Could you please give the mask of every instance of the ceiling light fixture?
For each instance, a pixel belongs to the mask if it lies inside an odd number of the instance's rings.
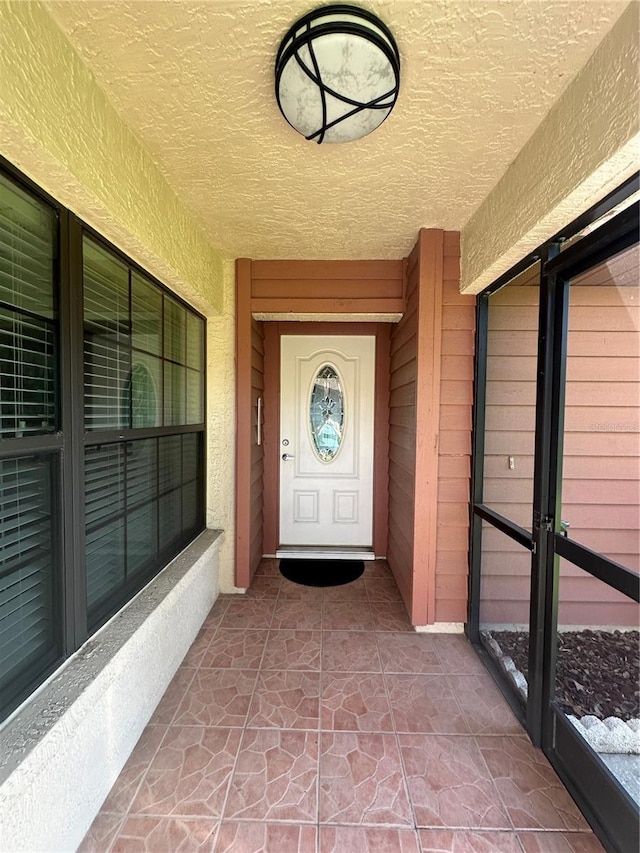
[[[363,9],[348,5],[329,5],[306,14],[293,25],[282,40],[275,62],[275,88],[278,105],[287,122],[308,140],[332,143],[353,141],[370,133],[386,119],[396,102],[400,80],[400,62],[398,49],[391,32],[375,15]]]

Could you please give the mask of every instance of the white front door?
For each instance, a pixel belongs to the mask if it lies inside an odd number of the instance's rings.
[[[370,549],[372,545],[374,386],[375,372],[375,338],[371,336],[285,336],[281,337],[280,527],[280,546],[298,546],[320,551],[337,547]]]

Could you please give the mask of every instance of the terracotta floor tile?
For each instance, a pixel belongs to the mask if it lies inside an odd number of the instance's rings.
[[[434,830],[422,829],[418,831],[421,853],[521,853],[516,832],[500,831],[489,832],[460,830]]]
[[[323,596],[323,589],[319,587],[310,587],[297,584],[284,578],[280,589],[279,600],[293,600],[309,602],[311,604],[318,604],[322,602]]]
[[[183,700],[196,674],[196,669],[181,666],[177,671],[156,709],[150,721],[150,724],[170,724],[172,721],[179,706]]]
[[[220,623],[220,627],[229,628],[254,630],[270,628],[270,626],[276,601],[272,599],[257,600],[253,599],[247,599],[243,596],[237,595],[229,604]]]
[[[201,657],[200,666],[204,668],[220,668],[259,669],[268,633],[268,630],[243,630],[220,628]]]
[[[211,728],[196,726],[171,726],[140,787],[131,808],[131,813],[161,816],[177,816],[220,817],[240,743],[241,731],[237,729]]]
[[[360,672],[381,672],[380,660],[374,634],[369,632],[347,631],[337,631],[333,632],[325,631],[323,635],[322,652],[322,665],[323,671]]]
[[[369,578],[365,580],[367,595],[370,601],[379,601],[402,603],[402,598],[394,578],[392,577],[378,577],[376,578]]]
[[[216,632],[217,628],[202,628],[188,651],[181,665],[183,667],[199,667],[203,656]]]
[[[244,726],[257,676],[257,671],[225,669],[217,670],[200,668],[196,673],[189,689],[176,713],[174,724],[182,725],[227,726]]]
[[[321,710],[320,725],[323,730],[373,732],[389,732],[394,729],[384,680],[382,674],[350,673],[323,673],[322,680]]]
[[[235,596],[225,595],[219,595],[217,599],[214,603],[202,626],[203,629],[214,629],[218,627],[231,600]]]
[[[372,561],[365,561],[365,570],[363,576],[366,581],[377,578],[393,579],[393,574],[386,560],[374,560]]]
[[[322,732],[321,739],[319,815],[322,823],[405,826],[412,825],[411,811],[405,788],[402,768],[394,735],[389,734],[369,733],[332,733]]]
[[[260,563],[254,577],[269,576],[273,576],[282,577],[279,568],[280,558],[263,558]]]
[[[244,734],[236,767],[232,780],[224,816],[226,820],[242,818],[251,820],[305,822],[316,823],[317,814],[318,733],[298,731],[285,731],[273,729],[247,729]]]
[[[373,627],[372,615],[367,600],[358,601],[338,602],[328,601],[323,604],[322,625],[323,630],[350,630],[371,631]]]
[[[419,853],[419,849],[416,830],[363,826],[331,826],[321,825],[319,829],[319,853]]]
[[[208,853],[213,850],[213,845],[218,822],[196,819],[181,820],[151,817],[129,817],[125,822],[112,849],[114,853]]]
[[[491,734],[500,735],[513,734],[518,735],[523,733],[522,727],[488,673],[480,675],[452,675],[448,676],[453,692],[465,718],[470,731],[475,734]]]
[[[442,669],[439,659],[434,651],[431,636],[426,634],[390,632],[386,634],[378,634],[378,645],[384,672],[415,673],[441,673]]]
[[[249,599],[255,599],[259,600],[266,599],[273,599],[278,597],[283,580],[282,576],[278,571],[278,575],[264,575],[254,576],[250,586],[245,595]]]
[[[286,729],[317,729],[319,723],[320,673],[299,671],[266,671],[259,674],[253,699],[249,712],[247,725],[251,727],[276,727]]]
[[[448,674],[477,674],[482,675],[486,674],[486,669],[477,654],[464,634],[432,634],[433,646],[444,671]]]
[[[369,606],[373,621],[373,628],[375,631],[414,632],[405,607],[403,603],[375,601],[370,601]]]
[[[77,853],[108,853],[112,844],[116,837],[124,819],[124,815],[120,814],[111,814],[100,811],[97,815],[79,847],[78,846]]]
[[[416,732],[450,734],[468,734],[469,730],[446,676],[426,674],[389,674],[385,676],[396,732]]]
[[[320,670],[321,654],[321,631],[305,630],[283,629],[270,631],[265,648],[262,663],[262,669],[293,670],[311,670],[316,671]]]
[[[339,586],[329,587],[323,587],[323,601],[345,602],[349,601],[368,600],[366,583],[362,576],[350,583]]]
[[[135,796],[141,781],[144,775],[150,767],[164,737],[168,730],[166,726],[148,725],[144,730],[137,744],[115,783],[103,805],[101,811],[126,814]]]
[[[590,832],[519,832],[518,837],[525,853],[604,853],[604,849],[594,834]]]
[[[570,796],[541,752],[533,747],[527,737],[478,737],[479,746],[515,828],[520,829],[539,829],[587,830],[588,826]]]
[[[308,602],[292,599],[280,599],[276,605],[271,626],[272,630],[277,629],[297,629],[320,630],[322,626],[322,606],[319,599],[316,608]]]
[[[352,584],[327,589],[298,586],[280,576],[277,560],[262,560],[250,596],[220,595],[80,848],[81,853],[223,851],[239,853],[495,853],[601,853],[600,846],[542,754],[532,748],[508,705],[464,636],[414,632],[386,561],[367,562],[364,575]]]
[[[470,737],[435,735],[399,735],[399,742],[407,779],[410,798],[417,826],[428,828],[480,828],[513,829],[502,804],[496,787],[487,769],[474,738]]]
[[[315,853],[317,830],[315,826],[307,825],[284,824],[257,822],[240,822],[224,821],[220,826],[215,849],[216,853]]]

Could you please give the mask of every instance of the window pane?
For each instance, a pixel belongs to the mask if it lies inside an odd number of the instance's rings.
[[[45,457],[25,457],[0,461],[0,696],[10,702],[11,683],[31,665],[42,660],[43,655],[55,647],[53,588],[55,567],[55,550],[52,525],[51,492],[52,488],[52,459]]]
[[[85,429],[121,429],[130,427],[130,383],[131,357],[129,346],[130,331],[128,270],[125,265],[86,238],[83,242],[83,253],[85,360]]]
[[[159,474],[158,481],[160,494],[176,488],[180,487],[182,483],[182,436],[171,436],[159,438]]]
[[[185,404],[186,392],[186,368],[182,366],[165,361],[164,366],[164,425],[180,425],[186,422]]]
[[[134,347],[158,355],[162,355],[162,294],[159,288],[132,272],[132,343]]]
[[[200,371],[204,371],[204,332],[205,326],[203,320],[194,314],[187,312],[187,365],[192,368]]]
[[[127,570],[128,575],[150,568],[157,559],[157,439],[130,442],[127,446]]]
[[[85,329],[86,334],[96,334],[112,343],[119,342],[129,342],[130,330],[128,268],[110,253],[85,238],[83,242],[83,305]]]
[[[54,265],[57,229],[56,216],[52,210],[22,190],[4,176],[0,175],[0,300],[10,305],[49,319],[54,318]]]
[[[124,448],[120,445],[105,445],[86,449],[85,457],[86,566],[87,576],[87,599],[90,610],[114,593],[125,582],[125,556],[124,539],[125,529],[124,506],[125,483],[124,470]]]
[[[164,302],[164,356],[181,364],[185,364],[186,346],[186,311],[181,305],[169,297],[165,293]]]
[[[159,358],[134,351],[132,355],[133,366],[131,375],[132,387],[131,391],[132,399],[132,428],[150,428],[162,425],[162,362]]]
[[[567,532],[571,538],[635,571],[640,570],[640,251],[637,245],[588,271],[570,284],[562,481],[562,519],[569,525]]]
[[[187,408],[186,419],[186,423],[191,424],[195,424],[202,423],[204,419],[203,406],[203,374],[187,369],[186,375]]]
[[[555,700],[559,711],[567,716],[578,732],[636,800],[640,803],[640,756],[622,754],[637,746],[637,734],[626,725],[627,721],[640,719],[638,683],[640,638],[638,632],[640,609],[635,602],[568,561],[560,560],[556,653]],[[607,726],[603,721],[612,717],[621,722]]]
[[[540,266],[538,262],[489,298],[487,348],[486,411],[483,498],[485,504],[527,530],[531,530],[532,518],[534,451],[539,289]]]
[[[312,446],[319,460],[323,462],[331,462],[339,452],[342,442],[345,417],[345,404],[343,391],[339,375],[331,365],[324,365],[318,372],[313,385],[309,406],[309,425],[312,441]]]
[[[484,523],[482,534],[480,617],[481,641],[505,674],[505,678],[522,703],[526,706],[528,664],[527,659],[529,635],[531,568],[531,553],[491,525]]]
[[[56,431],[56,358],[55,349],[56,335],[53,323],[6,309],[0,307],[0,436],[13,437]]]
[[[180,539],[183,532],[182,523],[181,508],[182,498],[181,489],[177,489],[162,496],[159,502],[159,511],[160,551],[172,550],[176,544]]]
[[[118,346],[99,338],[85,340],[85,395],[84,399],[85,425],[86,430],[107,429],[121,429],[130,427],[130,363],[131,353],[129,349]]]

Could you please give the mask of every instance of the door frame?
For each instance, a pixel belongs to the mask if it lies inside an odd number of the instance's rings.
[[[376,340],[375,371],[373,501],[373,549],[376,557],[386,557],[387,544],[389,395],[390,355],[389,349],[390,323],[344,322],[264,321],[265,373],[264,378],[264,414],[270,420],[264,431],[263,538],[263,554],[275,555],[279,541],[279,507],[280,485],[279,445],[280,437],[280,339],[286,335],[374,336]]]

